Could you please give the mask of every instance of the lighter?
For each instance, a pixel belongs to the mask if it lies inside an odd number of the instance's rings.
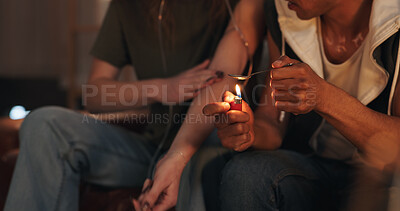
[[[230,103],[230,108],[231,106],[230,110],[235,110],[242,111],[242,101],[240,88],[238,84],[237,83],[235,87],[236,89],[236,94],[238,94],[234,97],[234,101]]]

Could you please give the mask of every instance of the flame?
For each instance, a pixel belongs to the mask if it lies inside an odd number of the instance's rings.
[[[239,98],[241,98],[241,93],[240,88],[238,84],[236,84],[235,89],[236,89],[236,93]]]

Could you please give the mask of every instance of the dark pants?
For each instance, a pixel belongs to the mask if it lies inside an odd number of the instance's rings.
[[[315,156],[305,156],[292,151],[280,150],[275,151],[256,151],[241,153],[233,157],[226,165],[223,171],[220,192],[222,210],[237,211],[249,210],[253,211],[262,210],[291,210],[295,211],[328,210],[341,210],[345,204],[343,198],[347,198],[348,193],[347,189],[353,175],[353,169],[342,162],[325,159]]]

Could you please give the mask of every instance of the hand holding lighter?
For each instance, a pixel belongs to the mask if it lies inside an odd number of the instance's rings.
[[[236,95],[233,102],[230,102],[230,108],[231,106],[230,110],[235,110],[242,111],[242,98],[241,98],[237,96]]]

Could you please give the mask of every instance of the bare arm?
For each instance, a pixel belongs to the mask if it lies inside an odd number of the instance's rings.
[[[211,96],[215,96],[221,98],[228,85],[231,90],[236,82],[226,76],[222,82],[212,85],[210,89],[203,90],[197,98],[195,98],[187,114],[189,116],[201,116],[204,121],[196,124],[185,121],[178,133],[170,150],[184,152],[186,161],[187,162],[193,154],[212,131],[214,127],[212,122],[206,120],[202,113],[203,107],[213,99],[206,97],[211,95],[206,92],[212,92]],[[223,70],[226,74],[240,74],[243,70],[247,61],[247,52],[239,35],[233,28],[232,22],[230,23],[223,38],[220,42],[214,57],[210,65],[211,69]],[[263,1],[259,0],[242,0],[236,7],[234,14],[236,21],[249,43],[249,49],[252,56],[262,38],[263,22]]]
[[[142,80],[131,82],[121,82],[116,80],[119,69],[106,62],[98,59],[94,59],[91,72],[86,90],[83,90],[84,96],[84,102],[89,110],[93,112],[131,110],[138,110],[143,111],[149,105],[156,102],[169,103],[177,103],[185,101],[198,95],[200,90],[216,82],[220,81],[217,71],[208,69],[209,64],[209,60],[206,60],[200,64],[193,67],[185,71],[178,75],[169,78]]]
[[[272,91],[276,94],[275,100],[277,100],[277,108],[297,114],[303,114],[313,110],[318,113],[332,125],[356,147],[367,162],[377,168],[382,169],[393,163],[399,155],[400,145],[400,109],[399,105],[400,101],[399,84],[397,84],[392,109],[393,116],[377,112],[365,106],[357,99],[353,97],[341,89],[327,82],[318,76],[308,65],[292,59],[285,57],[280,59],[281,61],[279,65],[284,65],[288,63],[295,63],[294,66],[273,70],[272,84],[277,85],[285,86],[296,83],[301,89],[288,91],[276,90]],[[315,98],[307,98],[308,94],[312,94]]]
[[[230,92],[226,92],[224,98],[224,103],[211,103],[204,107],[203,111],[205,115],[212,116],[214,115],[219,116],[219,119],[227,119],[224,121],[215,121],[215,126],[218,130],[218,136],[220,139],[223,146],[238,151],[242,151],[250,147],[257,149],[272,150],[279,148],[281,144],[287,123],[287,117],[284,122],[279,122],[278,117],[280,113],[275,107],[271,95],[272,91],[270,85],[270,79],[268,76],[259,104],[254,114],[244,101],[242,111],[231,111],[229,106],[225,106],[229,103],[233,101],[233,96]],[[270,34],[268,32],[268,42],[270,61],[274,61],[280,57],[279,51],[276,45],[273,41]]]
[[[156,97],[148,92],[143,90],[143,87],[154,88],[160,87],[160,79],[139,81],[130,83],[117,81],[118,72],[119,72],[118,68],[104,61],[94,58],[93,60],[91,72],[88,81],[88,86],[83,92],[84,96],[83,96],[86,101],[86,106],[89,111],[96,112],[118,111],[137,108],[142,108],[147,105],[156,102]]]
[[[149,187],[145,182],[145,186],[146,191],[139,197],[139,201],[134,203],[136,207],[147,205],[154,210],[166,210],[176,204],[180,178],[183,169],[192,156],[207,137],[213,129],[213,122],[202,114],[202,110],[204,106],[212,101],[219,101],[227,87],[233,88],[235,81],[225,77],[221,83],[214,84],[207,89],[203,89],[197,97],[193,101],[187,113],[186,118],[168,152],[163,159],[159,161],[154,177],[154,181]],[[234,30],[231,22],[225,32],[225,34],[219,43],[213,59],[210,65],[210,69],[222,70],[225,74],[240,74],[243,70],[246,64],[248,55],[239,34]],[[241,29],[249,44],[250,54],[253,54],[263,35],[263,0],[243,0],[238,3],[235,9],[234,15],[237,23]],[[191,117],[199,118],[202,120],[193,122]],[[162,196],[160,201],[159,196]],[[157,204],[154,202],[159,201]]]
[[[400,86],[398,82],[394,96],[392,111],[393,116],[389,116],[385,114],[377,112],[365,106],[355,98],[349,95],[344,91],[329,84],[325,84],[326,88],[325,95],[322,96],[324,102],[320,108],[315,110],[323,117],[358,148],[366,160],[375,166],[381,169],[387,165],[392,164],[399,155],[400,139]],[[336,101],[340,98],[340,102]]]
[[[255,115],[254,123],[255,141],[253,147],[257,149],[273,150],[278,148],[281,146],[286,127],[288,122],[287,118],[282,122],[278,122],[279,116],[279,112],[274,105],[271,95],[272,91],[269,85],[270,81],[270,78],[267,78],[266,85],[260,100],[260,106],[256,108]],[[280,53],[278,48],[272,38],[271,34],[268,31],[267,37],[269,52],[269,59],[270,63],[276,60],[280,57]]]

